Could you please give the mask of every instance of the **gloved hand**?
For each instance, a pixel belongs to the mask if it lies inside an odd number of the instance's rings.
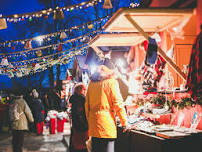
[[[129,132],[131,129],[130,125],[125,126],[121,127],[123,128],[123,134],[125,132]]]

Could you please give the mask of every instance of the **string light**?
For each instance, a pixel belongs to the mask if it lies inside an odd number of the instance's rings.
[[[31,60],[26,60],[27,64],[23,63],[17,63],[15,66],[11,66],[6,68],[0,68],[0,74],[4,75],[8,75],[10,77],[15,77],[13,76],[21,77],[29,74],[33,74],[37,72],[41,72],[45,70],[49,67],[51,67],[55,65],[55,64],[67,64],[67,61],[65,61],[65,63],[62,62],[66,59],[69,59],[70,61],[70,58],[76,55],[82,55],[85,51],[86,53],[86,48],[88,48],[88,46],[78,46],[76,47],[68,50],[62,51],[63,55],[62,55],[58,58],[54,60],[53,58],[57,54],[49,55],[42,58],[46,60],[41,60],[41,62],[37,62],[36,64],[33,59]],[[79,47],[82,47],[79,49],[75,49]],[[37,70],[35,67],[37,64]],[[16,65],[20,65],[21,64],[21,66],[16,66]],[[69,54],[66,54],[67,53]],[[50,61],[47,61],[48,60]]]
[[[53,47],[51,48],[53,48],[58,46],[59,44],[57,43],[58,44],[53,44],[46,46],[39,47],[31,49],[27,49],[26,51],[21,51],[9,53],[6,55],[4,54],[6,53],[1,53],[0,56],[1,54],[0,58],[2,58],[6,57],[11,58],[15,56],[16,57],[23,55],[23,56],[31,54],[35,54],[33,53],[36,52],[39,50],[43,50],[49,48]],[[91,34],[98,33],[102,31],[100,30],[95,30],[97,31],[93,31],[81,36],[68,40],[64,41],[65,42],[60,42],[60,44],[66,44],[72,42],[83,39],[83,37],[91,36],[89,35]]]
[[[81,9],[91,6],[97,5],[98,0],[93,0],[86,2],[82,2],[82,3],[69,6],[64,7],[60,7],[58,6],[55,8],[51,8],[44,10],[39,11],[30,13],[22,14],[7,15],[3,16],[4,15],[0,14],[0,18],[4,18],[9,22],[13,22],[24,21],[25,19],[29,19],[29,21],[32,21],[32,17],[37,18],[42,17],[44,14],[44,16],[48,16],[52,13],[56,12],[56,10],[61,10],[61,11],[65,10],[67,11],[71,10],[72,11],[77,9],[74,9],[79,7]],[[82,7],[83,6],[85,7]]]
[[[82,28],[89,25],[90,24],[96,24],[94,25],[101,23],[103,21],[105,21],[109,19],[109,16],[104,16],[106,17],[101,18],[98,20],[94,20],[80,25],[71,27],[72,28],[64,29],[54,33],[50,33],[45,35],[40,35],[47,38],[54,37],[56,36],[54,35],[58,35],[62,32],[66,32],[69,31],[71,32],[73,30],[79,30],[80,27],[82,27]],[[18,43],[25,44],[26,41],[29,41],[34,40],[35,36],[34,38],[25,39],[13,40],[2,42],[0,44],[1,45],[5,47],[5,45],[11,45],[11,43],[16,43],[16,44]],[[50,38],[49,40],[51,40]]]

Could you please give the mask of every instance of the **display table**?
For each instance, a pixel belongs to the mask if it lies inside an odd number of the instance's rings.
[[[201,152],[202,138],[202,134],[200,133],[183,137],[175,139],[166,139],[152,134],[146,133],[139,131],[131,130],[130,132],[124,133],[122,128],[118,128],[118,137],[115,144],[115,152]]]
[[[181,125],[188,128],[191,126],[191,121],[193,116],[195,112],[201,113],[202,115],[202,106],[198,105],[196,105],[192,107],[191,106],[187,107],[183,108],[185,109],[180,110],[174,107],[173,107],[172,111],[173,111],[172,113],[160,114],[161,115],[155,114],[149,114],[143,113],[143,117],[144,116],[153,120],[157,121],[161,124],[170,124],[171,122],[171,118],[173,119],[172,124],[176,126],[179,118],[179,116],[182,112],[184,116],[184,118]],[[126,112],[127,110],[128,115],[135,113],[135,110],[139,107],[135,105],[128,105],[124,107],[126,107]],[[196,129],[202,130],[202,116],[198,124]]]

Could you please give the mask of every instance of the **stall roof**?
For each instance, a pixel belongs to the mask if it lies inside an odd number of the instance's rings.
[[[128,15],[139,25],[141,25],[141,28],[146,32],[159,32],[164,30],[182,21],[187,18],[191,17],[193,13],[193,9],[165,9],[163,8],[159,9],[155,8],[149,9],[143,9],[133,8],[135,9],[127,8],[122,8],[117,11],[109,21],[103,27],[106,32],[139,32],[131,23],[125,16]]]
[[[160,32],[173,26],[178,24],[183,21],[190,18],[193,14],[193,10],[191,9],[166,9],[162,8],[160,9],[154,8],[150,9],[124,8],[120,8],[103,27],[106,32],[120,32],[124,33],[127,32],[140,33],[144,38],[148,40],[149,38],[149,33]],[[166,54],[159,46],[158,48],[158,52],[166,61],[177,73],[182,79],[186,80],[186,76],[181,70]],[[92,43],[91,44],[91,45],[96,52],[100,51],[98,47]],[[113,33],[111,37],[111,38],[115,39],[113,35]],[[115,44],[119,41],[114,41]],[[98,41],[94,41],[95,44]],[[130,37],[129,35],[128,33],[128,37]],[[106,45],[108,44],[104,44],[102,45]],[[109,38],[108,41],[110,41]]]
[[[93,38],[89,43],[90,46],[133,46],[143,41],[144,40],[145,40],[144,36],[140,35],[142,34],[136,33],[121,33],[119,34],[100,34]]]

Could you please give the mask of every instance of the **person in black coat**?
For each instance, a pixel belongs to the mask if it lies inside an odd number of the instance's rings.
[[[88,139],[88,126],[87,119],[85,113],[85,98],[86,88],[84,84],[83,83],[79,83],[75,85],[74,90],[74,94],[70,97],[69,101],[72,105],[71,111],[72,119],[72,124],[70,140],[70,152],[87,152],[86,142]]]
[[[32,92],[32,96],[33,100],[32,98],[31,108],[33,115],[34,119],[34,123],[37,130],[37,135],[42,135],[43,131],[44,121],[44,113],[45,115],[44,107],[42,103],[41,99],[39,99],[39,95],[37,91],[35,90],[37,89],[33,89]]]

